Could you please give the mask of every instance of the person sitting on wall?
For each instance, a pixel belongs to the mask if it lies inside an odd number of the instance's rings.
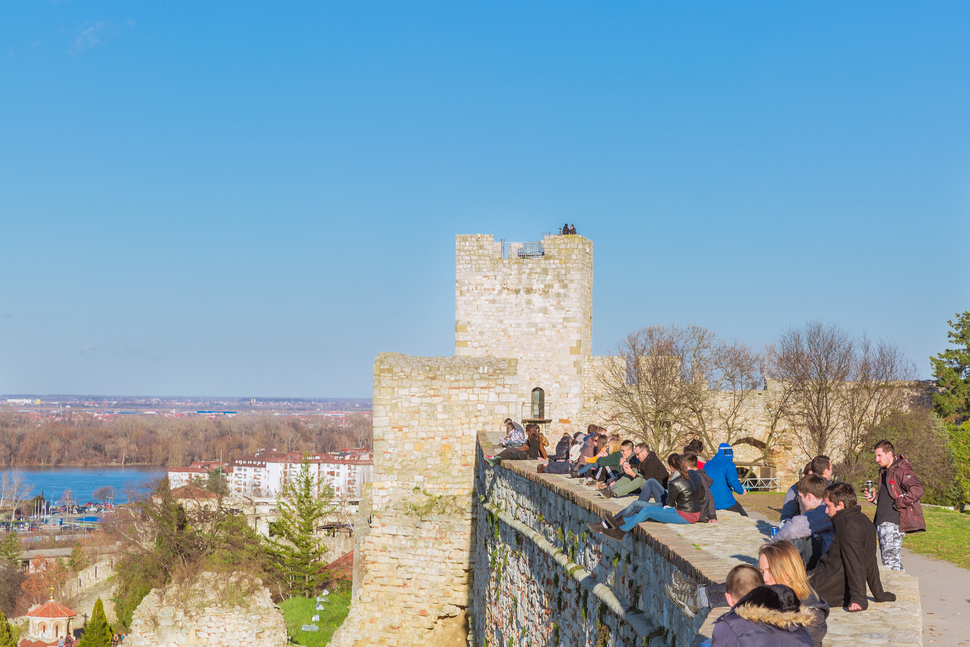
[[[683,452],[684,455],[693,454],[697,456],[699,469],[703,469],[705,465],[705,461],[703,460],[702,455],[704,448],[702,441],[698,438],[694,438],[684,447]]]
[[[711,523],[717,523],[716,505],[712,494],[710,488],[713,482],[711,478],[703,469],[699,469],[700,462],[696,454],[686,454],[684,458],[690,470],[692,478],[695,474],[699,479],[704,489],[705,513],[701,517]]]
[[[653,497],[657,503],[663,503],[662,499],[666,494],[666,486],[669,475],[662,462],[646,443],[639,443],[634,449],[638,462],[634,471],[632,463],[624,468],[624,474],[609,487],[603,490],[603,495],[608,498],[613,496],[620,497],[629,495],[641,490],[641,500],[648,501]]]
[[[592,424],[588,426],[587,433],[581,441],[582,445],[579,454],[576,459],[572,461],[570,471],[570,478],[579,478],[578,470],[585,465],[589,459],[595,456],[596,452],[596,442],[598,434],[598,427]]]
[[[629,469],[634,469],[636,458],[632,441],[628,440],[623,440],[620,444],[620,455],[618,464],[615,466],[607,466],[605,469],[608,475],[605,481],[599,484],[599,489],[604,490],[610,488],[616,480],[625,475],[625,471]],[[608,498],[610,495],[603,494]]]
[[[574,224],[569,227],[569,229],[568,233],[572,235],[576,235],[577,233],[577,231]]]
[[[609,441],[605,435],[596,435],[595,440],[594,455],[581,461],[576,471],[576,476],[581,477],[585,477],[596,465],[598,459],[607,457],[610,453],[609,448]]]
[[[834,528],[826,511],[824,499],[827,483],[825,479],[814,474],[809,474],[796,483],[798,495],[801,500],[800,507],[805,510],[804,514],[797,515],[782,526],[777,534],[775,539],[791,541],[798,550],[807,569],[815,568],[821,556],[827,553],[835,536]]]
[[[561,234],[564,235],[568,235],[570,232],[569,224],[567,223],[565,224],[564,224],[561,230]]]
[[[645,503],[639,511],[625,520],[618,528],[604,528],[599,524],[589,524],[590,530],[603,534],[615,540],[622,540],[625,534],[642,522],[649,520],[665,523],[682,524],[692,524],[702,520],[706,521],[705,489],[697,473],[692,474],[687,463],[681,455],[675,453],[668,456],[668,464],[673,472],[668,484],[668,505]]]
[[[791,486],[786,493],[780,518],[782,526],[797,515],[804,515],[806,511],[799,496],[798,497],[797,483]],[[828,456],[818,455],[807,464],[802,476],[810,474],[820,477],[825,481],[825,487],[830,483],[832,476],[832,463]]]
[[[504,423],[508,434],[499,441],[500,446],[505,447],[518,447],[527,444],[527,440],[526,433],[521,424],[514,422],[511,418],[507,418]]]
[[[745,490],[740,482],[734,462],[734,455],[732,447],[726,443],[721,443],[715,456],[704,465],[704,470],[713,479],[713,484],[710,488],[715,500],[716,508],[720,510],[726,510],[739,513],[743,516],[748,516],[741,504],[735,499],[733,493],[744,494]]]
[[[818,566],[809,573],[811,583],[821,596],[831,607],[846,607],[849,612],[864,611],[868,606],[866,591],[867,584],[876,602],[895,601],[896,595],[883,590],[876,555],[878,542],[875,525],[861,512],[854,489],[848,483],[835,483],[825,489],[825,507],[834,527],[835,535],[828,552],[819,561]]]
[[[539,473],[562,474],[566,474],[570,472],[573,463],[578,459],[584,445],[583,440],[584,436],[583,432],[576,432],[571,440],[564,430],[564,436],[557,446],[556,456],[549,460],[547,463],[541,464],[536,468]],[[561,450],[564,440],[569,443],[568,447],[565,454],[565,459],[561,458]]]
[[[758,568],[765,585],[781,584],[790,587],[795,593],[805,610],[813,615],[813,621],[807,629],[815,647],[820,647],[827,632],[827,620],[830,610],[828,604],[810,587],[805,569],[797,550],[789,541],[774,541],[760,546],[758,558]],[[702,608],[732,606],[726,595],[727,583],[719,583],[708,586],[700,586],[687,578],[678,570],[673,573],[672,583],[665,585],[666,593],[689,618],[693,618]]]
[[[543,442],[543,437],[537,424],[531,423],[526,426],[527,438],[526,446],[512,447],[508,447],[497,455],[484,458],[491,466],[502,460],[535,460],[545,456],[545,452]]]
[[[592,475],[587,478],[586,484],[591,485],[599,481],[605,481],[612,475],[613,471],[619,469],[619,464],[623,457],[621,449],[622,443],[618,435],[611,435],[608,439],[608,445],[605,456],[597,456],[595,464],[591,466]]]

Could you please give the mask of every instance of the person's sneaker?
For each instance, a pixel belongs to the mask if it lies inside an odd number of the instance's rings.
[[[541,473],[545,473],[545,467],[547,467],[543,464],[539,464],[537,467],[537,472],[541,474]]]
[[[601,490],[601,494],[606,498],[612,498],[614,495],[613,491],[612,491],[611,487],[607,486]]]
[[[484,459],[489,465],[494,467],[497,461],[496,457],[494,456],[484,456]]]
[[[589,530],[592,534],[602,533],[607,528],[602,525],[602,522],[588,522],[587,526]]]
[[[679,570],[674,572],[672,579],[672,583],[665,585],[665,589],[669,598],[684,612],[687,617],[693,618],[702,607],[699,603],[698,596],[698,588],[697,584],[688,580]]]
[[[623,540],[627,533],[619,528],[611,528],[602,530],[602,534],[614,540],[619,541]]]

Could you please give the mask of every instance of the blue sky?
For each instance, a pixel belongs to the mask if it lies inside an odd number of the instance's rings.
[[[414,3],[7,2],[0,20],[0,393],[370,397],[373,358],[381,350],[433,356],[453,354],[455,234],[486,233],[510,240],[534,240],[568,220],[595,243],[594,354],[607,354],[628,331],[651,324],[699,324],[760,349],[788,328],[816,319],[898,342],[928,378],[930,356],[946,347],[947,320],[970,307],[966,244],[970,230],[970,5],[963,3]]]

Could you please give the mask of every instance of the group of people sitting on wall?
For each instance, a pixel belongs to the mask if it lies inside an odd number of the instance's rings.
[[[571,225],[567,223],[568,224],[564,224],[560,231],[561,235],[576,235],[577,231],[575,225]]]
[[[877,544],[885,566],[900,571],[899,550],[902,534],[926,529],[919,502],[924,490],[905,457],[895,455],[895,447],[887,440],[875,445],[875,458],[881,469],[877,487],[868,486],[864,497],[877,505],[875,525],[862,511],[854,488],[849,483],[832,482],[832,461],[826,456],[817,456],[805,466],[803,477],[786,492],[778,534],[759,548],[757,568],[743,563],[732,569],[724,583],[702,587],[676,570],[666,589],[668,595],[689,618],[705,608],[732,607],[714,624],[713,647],[748,645],[820,645],[827,629],[826,621],[831,607],[843,607],[851,613],[868,609],[867,587],[876,602],[896,601],[895,595],[883,589],[876,559]],[[647,444],[623,440],[595,424],[571,437],[565,434],[550,457],[544,449],[548,444],[537,425],[521,426],[509,419],[505,421],[507,434],[500,443],[506,448],[498,455],[485,458],[493,465],[499,460],[533,459],[539,461],[537,472],[580,478],[607,498],[639,496],[612,517],[588,525],[591,532],[619,541],[644,521],[679,524],[717,523],[717,511],[729,511],[748,516],[734,495],[746,492],[739,480],[731,446],[723,442],[709,462],[700,458],[704,448],[700,440],[693,439],[681,453],[669,454],[665,465]]]

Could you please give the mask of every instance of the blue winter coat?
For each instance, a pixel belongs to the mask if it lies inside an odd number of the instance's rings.
[[[737,503],[732,491],[741,494],[746,493],[737,475],[737,469],[732,458],[726,457],[723,452],[723,448],[719,448],[714,457],[706,463],[703,469],[713,480],[710,490],[714,498],[716,509],[720,510],[730,508]]]

